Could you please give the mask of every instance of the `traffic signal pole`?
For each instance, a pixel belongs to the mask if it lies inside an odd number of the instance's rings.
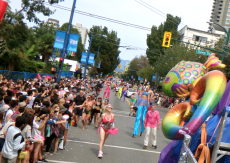
[[[78,0],[73,0],[73,3],[70,17],[68,26],[66,36],[64,42],[64,46],[62,52],[60,56],[60,58],[64,58],[63,59],[59,65],[59,68],[57,76],[57,80],[56,80],[57,82],[60,81],[61,74],[63,66],[65,55],[68,44],[69,37],[70,35],[70,31],[71,27],[74,14],[75,7],[76,5],[76,1]]]

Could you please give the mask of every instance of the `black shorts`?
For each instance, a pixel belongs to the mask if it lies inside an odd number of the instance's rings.
[[[94,113],[100,113],[100,110],[94,109]]]
[[[75,115],[82,116],[82,108],[81,110],[78,106],[76,109],[75,107],[73,111]]]
[[[134,110],[137,110],[137,107],[133,107]]]
[[[5,139],[4,138],[0,138],[0,150],[1,152],[5,141]]]

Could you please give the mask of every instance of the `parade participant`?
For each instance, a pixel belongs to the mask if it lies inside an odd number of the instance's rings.
[[[122,94],[122,85],[123,84],[119,85],[118,96],[117,94],[118,98],[119,99],[120,99]]]
[[[118,94],[119,88],[119,84],[116,84],[115,89],[115,96],[119,95]]]
[[[106,98],[104,102],[102,102],[101,113],[102,114],[104,114],[106,111],[106,106],[107,106],[109,102],[108,98],[107,100]]]
[[[94,127],[97,128],[98,123],[100,116],[100,112],[102,105],[102,98],[100,97],[97,98],[99,99],[95,102],[94,117]]]
[[[98,130],[99,130],[100,135],[100,139],[99,148],[98,158],[102,158],[103,156],[103,154],[102,149],[105,142],[105,141],[109,135],[109,131],[110,129],[114,129],[114,119],[115,115],[111,113],[112,109],[112,105],[110,104],[109,103],[106,107],[106,113],[102,114],[102,116],[98,123],[101,124]]]
[[[130,107],[132,107],[136,100],[135,94],[134,92],[131,96],[130,105]]]
[[[107,84],[107,86],[104,92],[103,98],[105,98],[106,93],[107,93],[107,97],[109,100],[110,92],[110,88],[111,82],[109,80],[104,83]]]
[[[90,125],[94,117],[95,104],[96,100],[95,98],[96,98],[94,93],[91,97],[91,101],[93,102],[93,106],[91,112],[91,117],[89,119],[88,125]]]
[[[136,119],[134,125],[133,136],[134,138],[134,135],[138,135],[139,129],[140,126],[141,130],[140,136],[141,136],[143,131],[144,131],[144,122],[147,111],[148,105],[149,107],[149,102],[150,96],[145,87],[144,88],[143,86],[144,90],[142,93],[141,99],[138,99],[138,103],[137,104],[138,108],[137,110]],[[145,83],[143,84],[144,86],[147,81],[147,79],[145,79]]]
[[[123,101],[125,101],[125,96],[127,89],[127,85],[124,85],[123,89],[122,90],[121,99],[123,95]]]
[[[75,123],[74,127],[77,127],[77,124],[79,120],[80,116],[82,116],[82,109],[80,109],[80,106],[84,103],[86,99],[84,95],[83,94],[84,92],[81,88],[80,92],[79,96],[78,94],[77,96],[74,100],[73,105],[74,111],[73,109],[74,117]]]
[[[156,137],[157,129],[159,130],[160,126],[160,117],[159,112],[154,109],[156,108],[153,104],[151,107],[151,110],[148,111],[145,118],[145,124],[144,126],[146,130],[146,134],[144,140],[144,145],[143,149],[147,149],[148,144],[149,140],[149,135],[151,138],[152,146],[155,150],[157,147],[156,145],[157,139]]]
[[[85,125],[86,127],[87,122],[91,116],[91,113],[93,105],[93,101],[91,100],[91,96],[87,96],[86,99],[86,100],[80,107],[81,110],[84,106],[85,107],[82,117],[82,125],[81,127],[84,131],[85,129]]]

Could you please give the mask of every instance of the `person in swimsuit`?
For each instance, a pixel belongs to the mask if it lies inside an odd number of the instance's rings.
[[[95,94],[92,94],[91,99],[91,100],[93,104],[93,106],[91,112],[91,117],[89,119],[88,125],[90,125],[92,121],[94,116],[95,106],[96,99],[95,98]]]
[[[94,117],[94,126],[96,129],[98,125],[98,121],[100,117],[100,112],[102,104],[102,98],[100,97],[97,98],[99,99],[95,102]]]
[[[91,96],[87,96],[86,101],[81,105],[80,109],[83,109],[81,108],[85,107],[82,117],[82,124],[81,128],[84,130],[87,123],[87,122],[91,116],[91,112],[93,105],[93,101],[91,101]]]
[[[148,105],[149,107],[150,95],[149,93],[148,93],[146,88],[144,86],[143,89],[144,87],[144,91],[142,93],[141,99],[138,100],[137,105],[138,107],[136,115],[136,119],[134,125],[133,136],[134,138],[134,135],[138,135],[139,129],[140,127],[141,129],[140,137],[144,131],[144,121],[146,116]],[[143,85],[148,81],[145,78],[145,83]]]
[[[115,115],[111,113],[112,109],[112,105],[111,104],[107,104],[109,105],[106,105],[106,113],[102,114],[102,116],[99,121],[98,123],[100,124],[99,130],[100,134],[100,138],[99,149],[98,158],[102,158],[103,156],[103,154],[102,149],[105,142],[105,141],[109,135],[109,134],[108,130],[113,129],[114,129],[114,119]]]
[[[104,83],[107,84],[107,86],[104,92],[103,99],[105,96],[107,92],[107,97],[109,100],[110,92],[110,88],[111,82],[109,80]]]

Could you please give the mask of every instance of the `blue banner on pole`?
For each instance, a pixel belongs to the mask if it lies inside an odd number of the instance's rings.
[[[68,44],[67,51],[77,52],[77,48],[80,35],[79,34],[75,34],[71,33],[69,39]]]
[[[156,79],[156,75],[154,73],[152,76],[152,81],[155,81]]]
[[[131,75],[131,78],[133,78],[133,75]]]
[[[82,54],[80,62],[84,64],[86,63],[87,53],[88,52],[82,52]]]
[[[139,76],[138,77],[138,80],[142,80],[144,79]]]
[[[89,57],[88,64],[93,65],[94,65],[94,61],[95,63],[94,58],[95,54],[94,53],[90,53]]]
[[[64,45],[64,41],[66,36],[66,32],[57,30],[56,33],[55,41],[53,46],[54,48],[63,49]]]
[[[101,61],[99,61],[98,65],[98,69],[99,67],[100,69]]]
[[[160,76],[158,75],[156,79],[156,74],[153,74],[152,77],[152,81],[157,81],[155,80],[159,81]]]

